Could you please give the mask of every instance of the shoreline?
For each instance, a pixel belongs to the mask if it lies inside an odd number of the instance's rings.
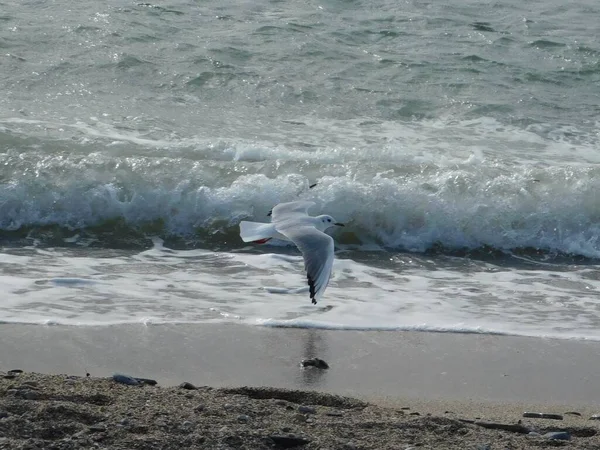
[[[264,328],[229,324],[84,327],[2,325],[0,334],[0,449],[82,449],[91,447],[117,449],[237,448],[254,450],[280,448],[292,442],[305,449],[427,449],[502,448],[525,449],[564,445],[576,449],[600,448],[600,420],[590,420],[600,411],[596,377],[599,366],[600,343],[500,336],[404,332],[370,332]],[[114,373],[157,380],[157,386],[130,386],[114,381]],[[327,361],[329,368],[300,367],[301,359],[317,357]],[[560,415],[560,420],[522,416],[526,412]],[[11,369],[20,369],[25,372],[11,375]]]

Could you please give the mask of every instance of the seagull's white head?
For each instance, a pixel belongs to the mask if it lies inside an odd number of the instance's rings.
[[[324,231],[333,226],[339,226],[343,227],[345,225],[344,224],[337,222],[336,222],[334,218],[328,215],[322,215],[314,217],[315,221],[315,228],[319,229],[320,231]]]

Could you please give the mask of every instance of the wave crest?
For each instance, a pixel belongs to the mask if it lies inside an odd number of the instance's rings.
[[[0,228],[4,237],[10,239],[34,238],[55,244],[91,240],[101,246],[148,246],[149,236],[158,236],[179,246],[237,247],[242,245],[237,234],[237,224],[242,220],[268,221],[267,213],[276,203],[302,198],[314,200],[317,205],[311,213],[327,212],[348,225],[335,239],[344,244],[370,247],[374,245],[390,249],[413,252],[470,250],[488,248],[503,251],[529,249],[600,258],[600,206],[595,199],[600,186],[598,169],[582,168],[519,168],[512,172],[492,164],[466,163],[462,166],[446,168],[424,165],[412,168],[410,173],[395,169],[370,176],[342,175],[322,177],[314,189],[308,190],[309,178],[298,173],[271,178],[261,174],[240,175],[227,185],[207,185],[198,179],[184,179],[175,184],[170,171],[162,179],[155,172],[152,177],[131,173],[117,182],[102,183],[101,177],[73,176],[67,182],[51,178],[19,179],[0,186]]]

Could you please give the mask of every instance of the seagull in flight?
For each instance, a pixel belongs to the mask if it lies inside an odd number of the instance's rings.
[[[334,256],[334,242],[332,237],[323,232],[333,226],[344,226],[329,215],[309,216],[307,210],[316,204],[310,201],[294,201],[279,204],[273,208],[271,215],[271,223],[261,223],[245,221],[240,222],[240,236],[244,242],[263,244],[274,238],[292,242],[296,245],[303,255],[309,288],[310,298],[314,305],[321,298],[329,282],[332,271]]]

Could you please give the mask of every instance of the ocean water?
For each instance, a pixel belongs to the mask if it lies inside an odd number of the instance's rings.
[[[0,1],[0,322],[78,325],[232,322],[263,326],[490,333],[600,340],[600,44],[596,35],[600,4],[589,0],[516,2],[344,1],[128,1],[31,1]],[[329,213],[347,226],[332,233],[337,245],[334,275],[322,300],[314,307],[304,291],[303,261],[294,247],[244,244],[237,233],[240,220],[268,221],[267,213],[276,203],[298,199],[316,201],[312,214]]]

